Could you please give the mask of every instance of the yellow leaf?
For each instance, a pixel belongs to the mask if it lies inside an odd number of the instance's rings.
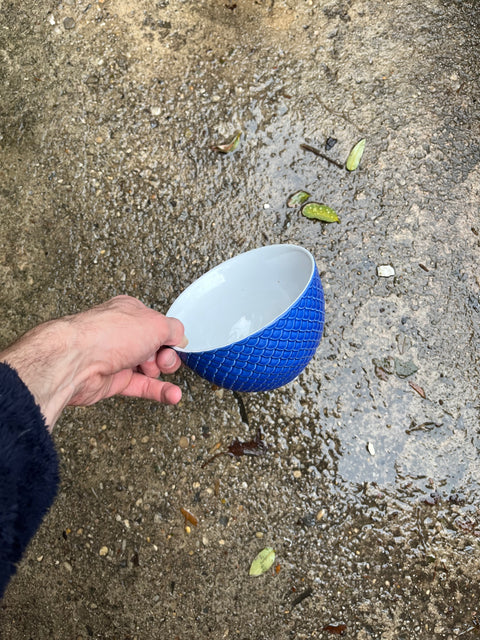
[[[274,549],[270,547],[267,547],[260,551],[253,561],[250,567],[249,574],[251,576],[257,576],[261,575],[267,571],[273,564],[275,560],[275,553]]]

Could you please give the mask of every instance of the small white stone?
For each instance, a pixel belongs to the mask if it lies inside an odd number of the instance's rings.
[[[106,546],[102,546],[99,551],[99,555],[103,557],[107,555],[108,553],[108,547]]]
[[[152,106],[154,107],[151,107],[150,111],[153,116],[159,116],[161,113],[161,107],[157,106]]]
[[[370,442],[368,442],[367,445],[367,449],[370,455],[374,456],[375,454],[375,450],[374,445]]]
[[[55,17],[54,18],[53,14],[50,14],[47,19],[49,23],[53,26],[56,24]]]
[[[395,269],[390,265],[381,265],[377,266],[377,275],[380,277],[391,277],[395,275]]]

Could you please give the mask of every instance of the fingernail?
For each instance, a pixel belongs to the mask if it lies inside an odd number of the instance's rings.
[[[189,341],[188,340],[186,337],[187,336],[183,336],[182,340],[177,346],[180,348],[185,348],[188,344]]]
[[[165,366],[170,367],[176,364],[176,356],[175,352],[171,349],[169,349],[168,357],[167,357],[165,362]]]

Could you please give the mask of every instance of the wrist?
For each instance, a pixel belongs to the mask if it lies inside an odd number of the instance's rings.
[[[19,376],[31,392],[40,408],[48,428],[52,429],[63,409],[67,405],[75,390],[75,360],[71,346],[74,337],[72,327],[68,319],[59,319],[42,324],[28,332],[12,345],[0,354],[0,360],[7,363],[16,370]]]

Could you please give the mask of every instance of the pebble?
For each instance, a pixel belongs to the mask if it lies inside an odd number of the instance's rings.
[[[68,573],[72,573],[73,570],[72,566],[69,562],[65,561],[63,564],[63,566]]]
[[[259,531],[258,530],[255,534],[256,538],[263,538],[264,535],[263,532]]]
[[[294,478],[298,479],[299,478],[302,476],[302,472],[301,471],[297,469],[298,470],[294,470],[293,473]]]
[[[99,551],[99,555],[103,557],[107,555],[109,550],[107,546],[102,546]]]
[[[377,266],[377,275],[380,277],[391,277],[395,275],[395,269],[390,265],[381,265]]]
[[[63,24],[65,29],[68,30],[75,28],[75,21],[73,18],[69,17],[68,17],[64,19]]]
[[[153,106],[155,107],[151,107],[150,111],[153,116],[157,116],[161,115],[161,107],[157,106]]]
[[[370,442],[368,442],[367,445],[367,449],[370,455],[374,456],[375,454],[375,450],[374,445]]]
[[[401,360],[395,357],[395,372],[398,377],[402,378],[406,378],[412,375],[418,371],[418,368],[412,360],[406,361]]]
[[[188,448],[189,445],[189,441],[188,437],[184,436],[181,436],[179,440],[179,446],[184,449]]]

